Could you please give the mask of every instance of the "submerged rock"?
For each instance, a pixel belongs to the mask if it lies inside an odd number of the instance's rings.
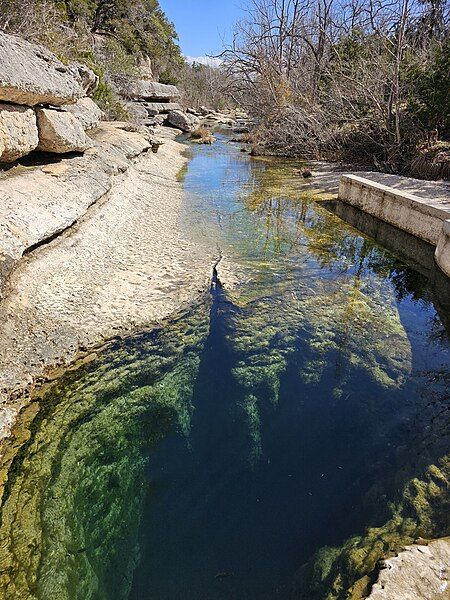
[[[36,116],[33,109],[18,105],[0,103],[0,162],[4,162],[9,163],[27,154],[36,148],[38,144],[38,131],[36,121]]]
[[[18,37],[0,32],[0,100],[33,106],[37,104],[50,104],[58,106],[63,104],[72,103],[83,96],[83,89],[69,68],[62,63],[45,47],[28,42]]]
[[[92,142],[85,133],[82,125],[78,119],[71,113],[50,109],[37,109],[36,114],[39,133],[39,141],[38,150],[56,153],[81,152],[92,146]]]

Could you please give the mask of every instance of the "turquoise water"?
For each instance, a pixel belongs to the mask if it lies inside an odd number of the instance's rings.
[[[118,342],[85,365],[71,371],[38,395],[18,428],[2,508],[0,532],[0,588],[4,598],[211,600],[233,599],[342,598],[358,580],[360,589],[370,584],[379,557],[416,537],[448,534],[448,413],[450,366],[448,281],[434,268],[431,248],[415,242],[364,216],[312,194],[296,174],[294,161],[253,160],[222,136],[214,147],[195,147],[184,179],[185,201],[182,227],[191,237],[215,243],[224,257],[223,272],[236,275],[236,286],[223,289],[219,283],[197,303],[160,329]]]

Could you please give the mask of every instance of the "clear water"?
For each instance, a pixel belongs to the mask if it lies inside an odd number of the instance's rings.
[[[216,244],[224,255],[223,274],[234,273],[238,282],[232,290],[217,287],[165,327],[119,342],[41,391],[24,415],[7,456],[12,457],[3,499],[0,532],[0,588],[3,598],[181,600],[344,598],[347,588],[368,575],[369,584],[378,557],[415,537],[448,534],[448,413],[450,368],[448,281],[434,268],[431,248],[348,208],[312,195],[296,174],[293,161],[253,160],[223,138],[213,147],[195,147],[184,180],[186,195],[183,225],[189,235]]]

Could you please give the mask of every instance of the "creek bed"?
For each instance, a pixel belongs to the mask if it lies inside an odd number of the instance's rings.
[[[354,599],[371,585],[379,558],[416,538],[448,535],[449,428],[449,283],[435,267],[427,244],[417,248],[411,238],[399,237],[388,227],[313,194],[296,172],[300,166],[289,160],[251,159],[221,135],[214,147],[195,146],[184,179],[185,201],[182,228],[194,239],[208,238],[224,254],[224,272],[233,273],[237,284],[227,290],[217,281],[212,290],[161,328],[117,342],[88,363],[75,368],[38,392],[15,429],[12,461],[3,498],[0,532],[0,597],[5,599],[112,600],[250,600],[344,598],[347,589],[354,586]]]

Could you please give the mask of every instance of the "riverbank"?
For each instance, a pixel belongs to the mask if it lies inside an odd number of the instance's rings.
[[[48,190],[47,203],[39,212],[39,219],[29,210],[27,230],[35,234],[38,226],[47,233],[25,247],[22,258],[15,262],[4,287],[4,298],[0,306],[0,319],[3,325],[0,335],[0,433],[6,437],[34,385],[46,379],[54,370],[70,363],[85,352],[112,338],[155,325],[194,299],[207,288],[212,266],[217,258],[215,250],[199,243],[194,244],[181,233],[179,220],[182,201],[182,187],[177,175],[188,160],[183,155],[184,146],[175,141],[177,130],[162,128],[157,132],[164,142],[157,154],[149,152],[149,142],[135,131],[125,131],[120,124],[104,124],[93,137],[96,152],[80,157],[68,157],[56,163],[15,169],[3,174],[2,187],[8,186],[11,206],[23,199],[22,189],[32,190],[32,180],[36,180],[42,198]],[[56,216],[49,211],[58,199],[59,212]],[[99,191],[97,200],[92,201],[92,187]],[[83,204],[78,200],[85,196],[90,198]],[[55,219],[61,220],[61,226],[55,228]],[[15,222],[26,222],[20,215]],[[101,159],[105,169],[97,168]]]
[[[313,166],[313,177],[305,180],[294,163],[252,159],[219,135],[215,146],[192,146],[189,167],[180,171],[187,161],[172,129],[154,132],[165,140],[157,155],[141,150],[112,176],[110,189],[62,233],[27,251],[11,272],[3,305],[8,326],[1,334],[4,387],[11,389],[11,423],[21,413],[2,458],[4,492],[0,532],[1,562],[6,566],[0,588],[6,598],[30,595],[75,599],[97,594],[113,598],[144,598],[149,588],[160,598],[199,597],[206,589],[212,597],[288,597],[300,565],[307,564],[325,580],[303,579],[300,597],[322,599],[332,589],[340,599],[353,584],[366,596],[378,561],[420,537],[444,536],[446,485],[446,371],[448,348],[441,298],[449,297],[432,282],[433,264],[426,249],[412,253],[422,269],[410,268],[397,247],[387,243],[399,233],[382,222],[362,224],[362,214],[350,219],[350,206],[331,201],[334,172],[330,165]],[[240,280],[224,294],[203,295],[218,245],[226,258],[219,275],[230,272]],[[31,171],[65,173],[64,182],[73,181],[72,167],[82,159],[72,157]],[[35,390],[30,404],[27,399],[36,381],[59,375],[51,384]],[[123,142],[140,133],[118,130]],[[67,370],[71,356],[85,358]],[[57,186],[60,175],[43,174]],[[198,297],[191,310],[176,311]],[[104,134],[94,134],[94,143],[104,143]],[[405,256],[412,244],[403,234]],[[331,211],[333,202],[346,212]],[[113,339],[103,350],[97,343]],[[399,489],[406,493],[396,504]]]

